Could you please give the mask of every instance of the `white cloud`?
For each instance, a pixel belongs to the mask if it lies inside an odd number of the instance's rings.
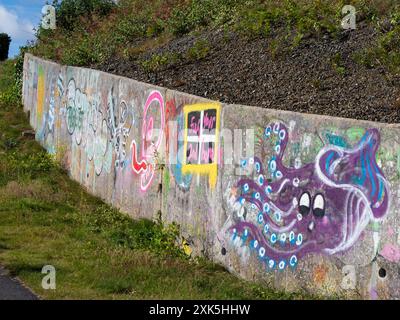
[[[21,19],[15,12],[7,10],[5,7],[0,5],[0,33],[4,32],[10,35],[13,40],[24,40],[22,41],[31,40],[34,38],[34,29],[33,31],[34,25],[30,21],[25,19]]]

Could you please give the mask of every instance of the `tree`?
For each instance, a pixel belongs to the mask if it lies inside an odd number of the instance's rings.
[[[76,23],[79,22],[79,17],[84,16],[90,17],[93,13],[103,17],[108,15],[112,10],[112,9],[116,7],[116,3],[112,0],[53,0],[53,5],[56,10],[56,20],[57,26],[70,31],[74,29]]]
[[[0,61],[4,61],[8,59],[9,49],[11,41],[11,38],[5,33],[0,33]]]

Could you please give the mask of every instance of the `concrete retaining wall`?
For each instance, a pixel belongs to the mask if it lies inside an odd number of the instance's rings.
[[[71,176],[92,193],[135,218],[154,218],[160,210],[164,220],[181,224],[186,254],[202,254],[224,265],[233,272],[247,279],[259,281],[289,291],[303,289],[316,294],[329,295],[338,294],[353,298],[377,299],[399,298],[400,227],[398,222],[400,161],[399,126],[234,105],[228,105],[89,69],[62,66],[26,54],[24,68],[23,100],[38,141],[61,161]]]

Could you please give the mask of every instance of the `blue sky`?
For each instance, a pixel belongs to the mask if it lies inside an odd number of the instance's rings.
[[[25,45],[28,40],[34,40],[35,38],[33,28],[36,28],[39,24],[42,16],[41,12],[42,8],[46,3],[46,0],[0,0],[0,33],[5,32],[11,36],[12,40],[10,48],[9,57],[12,57],[19,53],[19,46]]]

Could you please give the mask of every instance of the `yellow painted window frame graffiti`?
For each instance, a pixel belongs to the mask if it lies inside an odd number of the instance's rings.
[[[182,164],[182,174],[192,174],[209,175],[209,184],[211,187],[215,187],[217,179],[218,169],[218,150],[220,126],[220,121],[221,105],[216,103],[198,103],[200,104],[185,105],[183,109],[184,113],[184,122],[185,126],[184,131],[184,158]],[[209,164],[186,164],[187,158],[188,132],[188,119],[189,113],[194,112],[199,112],[203,111],[215,108],[216,112],[215,144],[215,149],[213,163]]]

